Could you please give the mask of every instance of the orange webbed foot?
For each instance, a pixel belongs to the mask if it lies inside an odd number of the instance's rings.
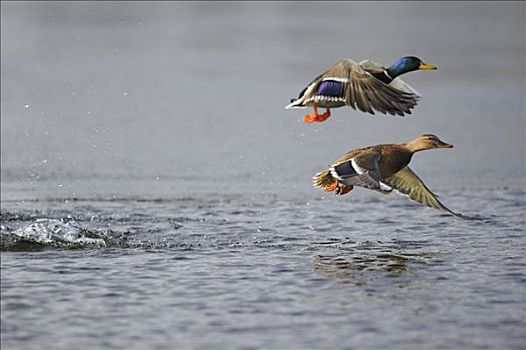
[[[331,192],[335,190],[338,186],[338,182],[335,180],[334,182],[324,188],[325,191],[327,192]]]
[[[319,116],[316,103],[313,103],[313,114],[307,115],[305,115],[303,120],[305,124],[306,123],[311,123],[315,121],[318,121]]]
[[[326,109],[326,112],[322,114],[317,116],[316,121],[318,122],[322,122],[329,118],[331,114],[330,111],[330,109]]]
[[[304,123],[308,124],[309,123],[313,123],[311,122],[317,121],[318,115],[316,114],[311,114],[309,115],[305,115],[303,119]]]
[[[337,189],[336,190],[335,194],[338,195],[344,195],[351,191],[353,188],[353,186],[351,185],[339,185]]]

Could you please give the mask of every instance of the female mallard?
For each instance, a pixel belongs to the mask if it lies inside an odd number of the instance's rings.
[[[320,172],[314,176],[313,183],[314,187],[323,189],[328,192],[334,191],[338,195],[343,195],[352,190],[355,185],[378,191],[385,194],[389,193],[394,189],[414,200],[431,207],[445,210],[456,216],[462,216],[445,207],[414,172],[407,166],[415,152],[437,148],[453,148],[452,144],[443,143],[436,135],[424,134],[405,144],[384,144],[351,150],[341,157],[327,170]]]
[[[424,63],[418,58],[413,56],[408,56],[401,58],[388,68],[382,66],[370,60],[364,60],[358,64],[349,59],[343,59],[338,62],[330,69],[313,80],[299,95],[298,99],[293,99],[286,109],[314,106],[314,113],[304,117],[304,123],[322,122],[330,116],[330,108],[342,107],[346,105],[356,109],[373,114],[375,110],[385,114],[398,115],[411,114],[410,109],[416,105],[421,94],[397,77],[405,73],[418,70],[431,70],[438,69],[434,66]],[[318,114],[317,107],[326,108],[326,113]]]

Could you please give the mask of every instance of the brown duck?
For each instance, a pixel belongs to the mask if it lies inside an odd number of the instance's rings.
[[[400,144],[384,144],[351,150],[341,157],[327,170],[317,173],[313,179],[314,187],[323,189],[328,192],[334,191],[338,195],[343,195],[351,191],[355,185],[378,191],[385,194],[389,193],[394,189],[414,200],[427,206],[447,211],[452,214],[458,216],[463,216],[449,209],[440,202],[434,193],[430,191],[418,176],[407,166],[414,153],[425,150],[439,148],[453,148],[453,145],[441,141],[436,135],[424,134],[406,143]]]

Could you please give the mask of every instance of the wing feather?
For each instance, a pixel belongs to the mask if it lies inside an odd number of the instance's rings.
[[[354,108],[369,113],[374,114],[374,110],[386,114],[391,114],[400,115],[409,114],[410,109],[417,105],[419,97],[415,94],[399,90],[377,79],[358,64],[348,60],[343,60],[336,64],[334,70],[330,70],[327,74],[339,74],[344,77],[350,80],[346,85],[346,104]]]
[[[381,154],[377,152],[367,152],[345,160],[332,166],[330,172],[334,178],[338,179],[338,181],[346,185],[359,186],[385,193],[389,192],[390,190],[384,186],[382,186],[379,180],[380,176],[380,171],[378,166],[378,162],[381,158]]]
[[[407,166],[389,178],[382,181],[402,194],[409,196],[409,198],[427,206],[438,209],[444,210],[456,216],[463,217],[461,214],[454,212],[441,203],[437,197],[410,168]]]
[[[372,114],[376,111],[385,114],[404,116],[406,114],[411,114],[411,109],[416,106],[420,97],[416,91],[403,82],[399,82],[395,87],[380,81],[369,72],[382,71],[383,67],[371,61],[364,61],[360,64],[348,59],[342,59],[335,64],[332,68],[315,78],[302,92],[298,98],[293,100],[286,108],[292,108],[303,107],[311,104],[315,102],[321,107],[326,100],[332,101],[336,98],[343,103],[351,108]],[[322,81],[332,80],[343,83],[343,93],[341,98],[338,96],[329,96],[329,100],[319,89]]]

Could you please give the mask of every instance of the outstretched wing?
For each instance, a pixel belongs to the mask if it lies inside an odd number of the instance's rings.
[[[348,59],[344,59],[335,64],[322,78],[320,85],[320,89],[325,81],[329,81],[333,84],[338,83],[342,85],[341,93],[340,97],[344,100],[346,105],[359,110],[373,114],[375,110],[385,114],[399,115],[410,114],[412,109],[418,102],[419,96],[413,93],[401,91],[379,80],[358,64]],[[330,97],[337,97],[332,95]]]
[[[390,177],[382,181],[399,192],[406,195],[411,199],[425,205],[430,207],[444,210],[456,216],[463,217],[462,215],[452,211],[440,202],[435,194],[429,190],[419,177],[407,166]]]
[[[313,101],[313,97],[317,95],[317,89],[323,78],[329,71],[326,71],[315,78],[300,92],[298,98],[292,99],[289,104],[284,109],[300,108],[304,108],[307,104],[309,102]]]
[[[336,105],[346,105],[358,110],[373,114],[377,111],[385,114],[398,115],[411,114],[411,110],[418,103],[419,95],[410,91],[400,90],[375,78],[371,73],[355,62],[349,59],[343,59],[336,63],[331,69],[317,77],[301,92],[299,98],[293,100],[286,108],[295,108],[317,103],[321,106]]]
[[[415,89],[399,77],[397,77],[387,85],[389,85],[394,88],[401,91],[414,94],[421,97],[421,94]],[[374,72],[383,73],[385,69],[385,67],[376,62],[369,59],[367,59],[360,62],[359,65],[364,69],[370,72]]]
[[[370,59],[366,59],[360,62],[359,61],[359,65],[366,70],[380,72],[381,72],[386,69],[385,68],[384,66]]]

